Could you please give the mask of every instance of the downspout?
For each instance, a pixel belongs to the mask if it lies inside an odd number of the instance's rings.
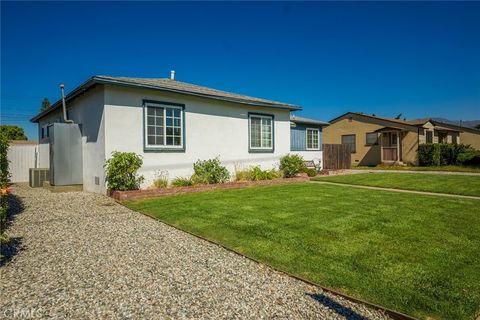
[[[64,84],[62,84],[60,85],[62,101],[63,117],[64,122],[67,123],[73,124],[75,122],[72,120],[67,119],[67,115],[66,104],[64,92]]]

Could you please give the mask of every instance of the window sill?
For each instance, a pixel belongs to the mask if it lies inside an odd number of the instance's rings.
[[[148,147],[144,147],[144,152],[159,152],[159,153],[163,152],[176,153],[174,152],[180,153],[184,153],[185,151],[185,147],[179,148],[162,148]]]
[[[274,153],[274,149],[249,149],[249,153]]]

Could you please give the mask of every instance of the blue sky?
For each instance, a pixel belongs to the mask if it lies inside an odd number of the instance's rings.
[[[243,3],[211,2],[207,3],[119,2],[56,3],[52,2],[1,2],[1,123],[16,123],[26,128],[29,138],[37,139],[34,125],[27,120],[38,111],[42,98],[47,97],[53,102],[59,98],[58,85],[63,82],[69,91],[92,75],[107,75],[149,77],[168,77],[170,70],[174,68],[178,80],[269,99],[298,104],[304,107],[303,116],[329,120],[347,111],[359,111],[387,116],[403,113],[407,119],[431,116],[468,120],[480,118],[480,3],[434,2],[369,2]]]

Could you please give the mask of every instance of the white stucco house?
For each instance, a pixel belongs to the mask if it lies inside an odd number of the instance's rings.
[[[66,95],[67,117],[80,126],[81,136],[81,174],[84,191],[105,193],[106,189],[104,163],[113,151],[135,152],[143,157],[143,165],[139,173],[146,177],[142,187],[149,187],[160,172],[168,172],[169,179],[190,176],[193,171],[193,163],[199,159],[209,159],[219,156],[222,163],[233,173],[235,169],[256,165],[268,169],[278,166],[280,157],[291,152],[291,130],[290,111],[302,110],[299,106],[221,91],[166,78],[153,79],[101,76],[94,76]],[[63,122],[61,99],[50,107],[30,120],[38,123],[40,167],[49,168],[52,155],[49,148],[52,123]],[[317,136],[315,145],[316,157],[321,159],[321,142]]]

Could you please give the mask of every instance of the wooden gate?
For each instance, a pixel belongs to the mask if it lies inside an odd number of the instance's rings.
[[[351,153],[349,145],[341,144],[323,144],[323,169],[335,170],[342,169],[351,169]]]

